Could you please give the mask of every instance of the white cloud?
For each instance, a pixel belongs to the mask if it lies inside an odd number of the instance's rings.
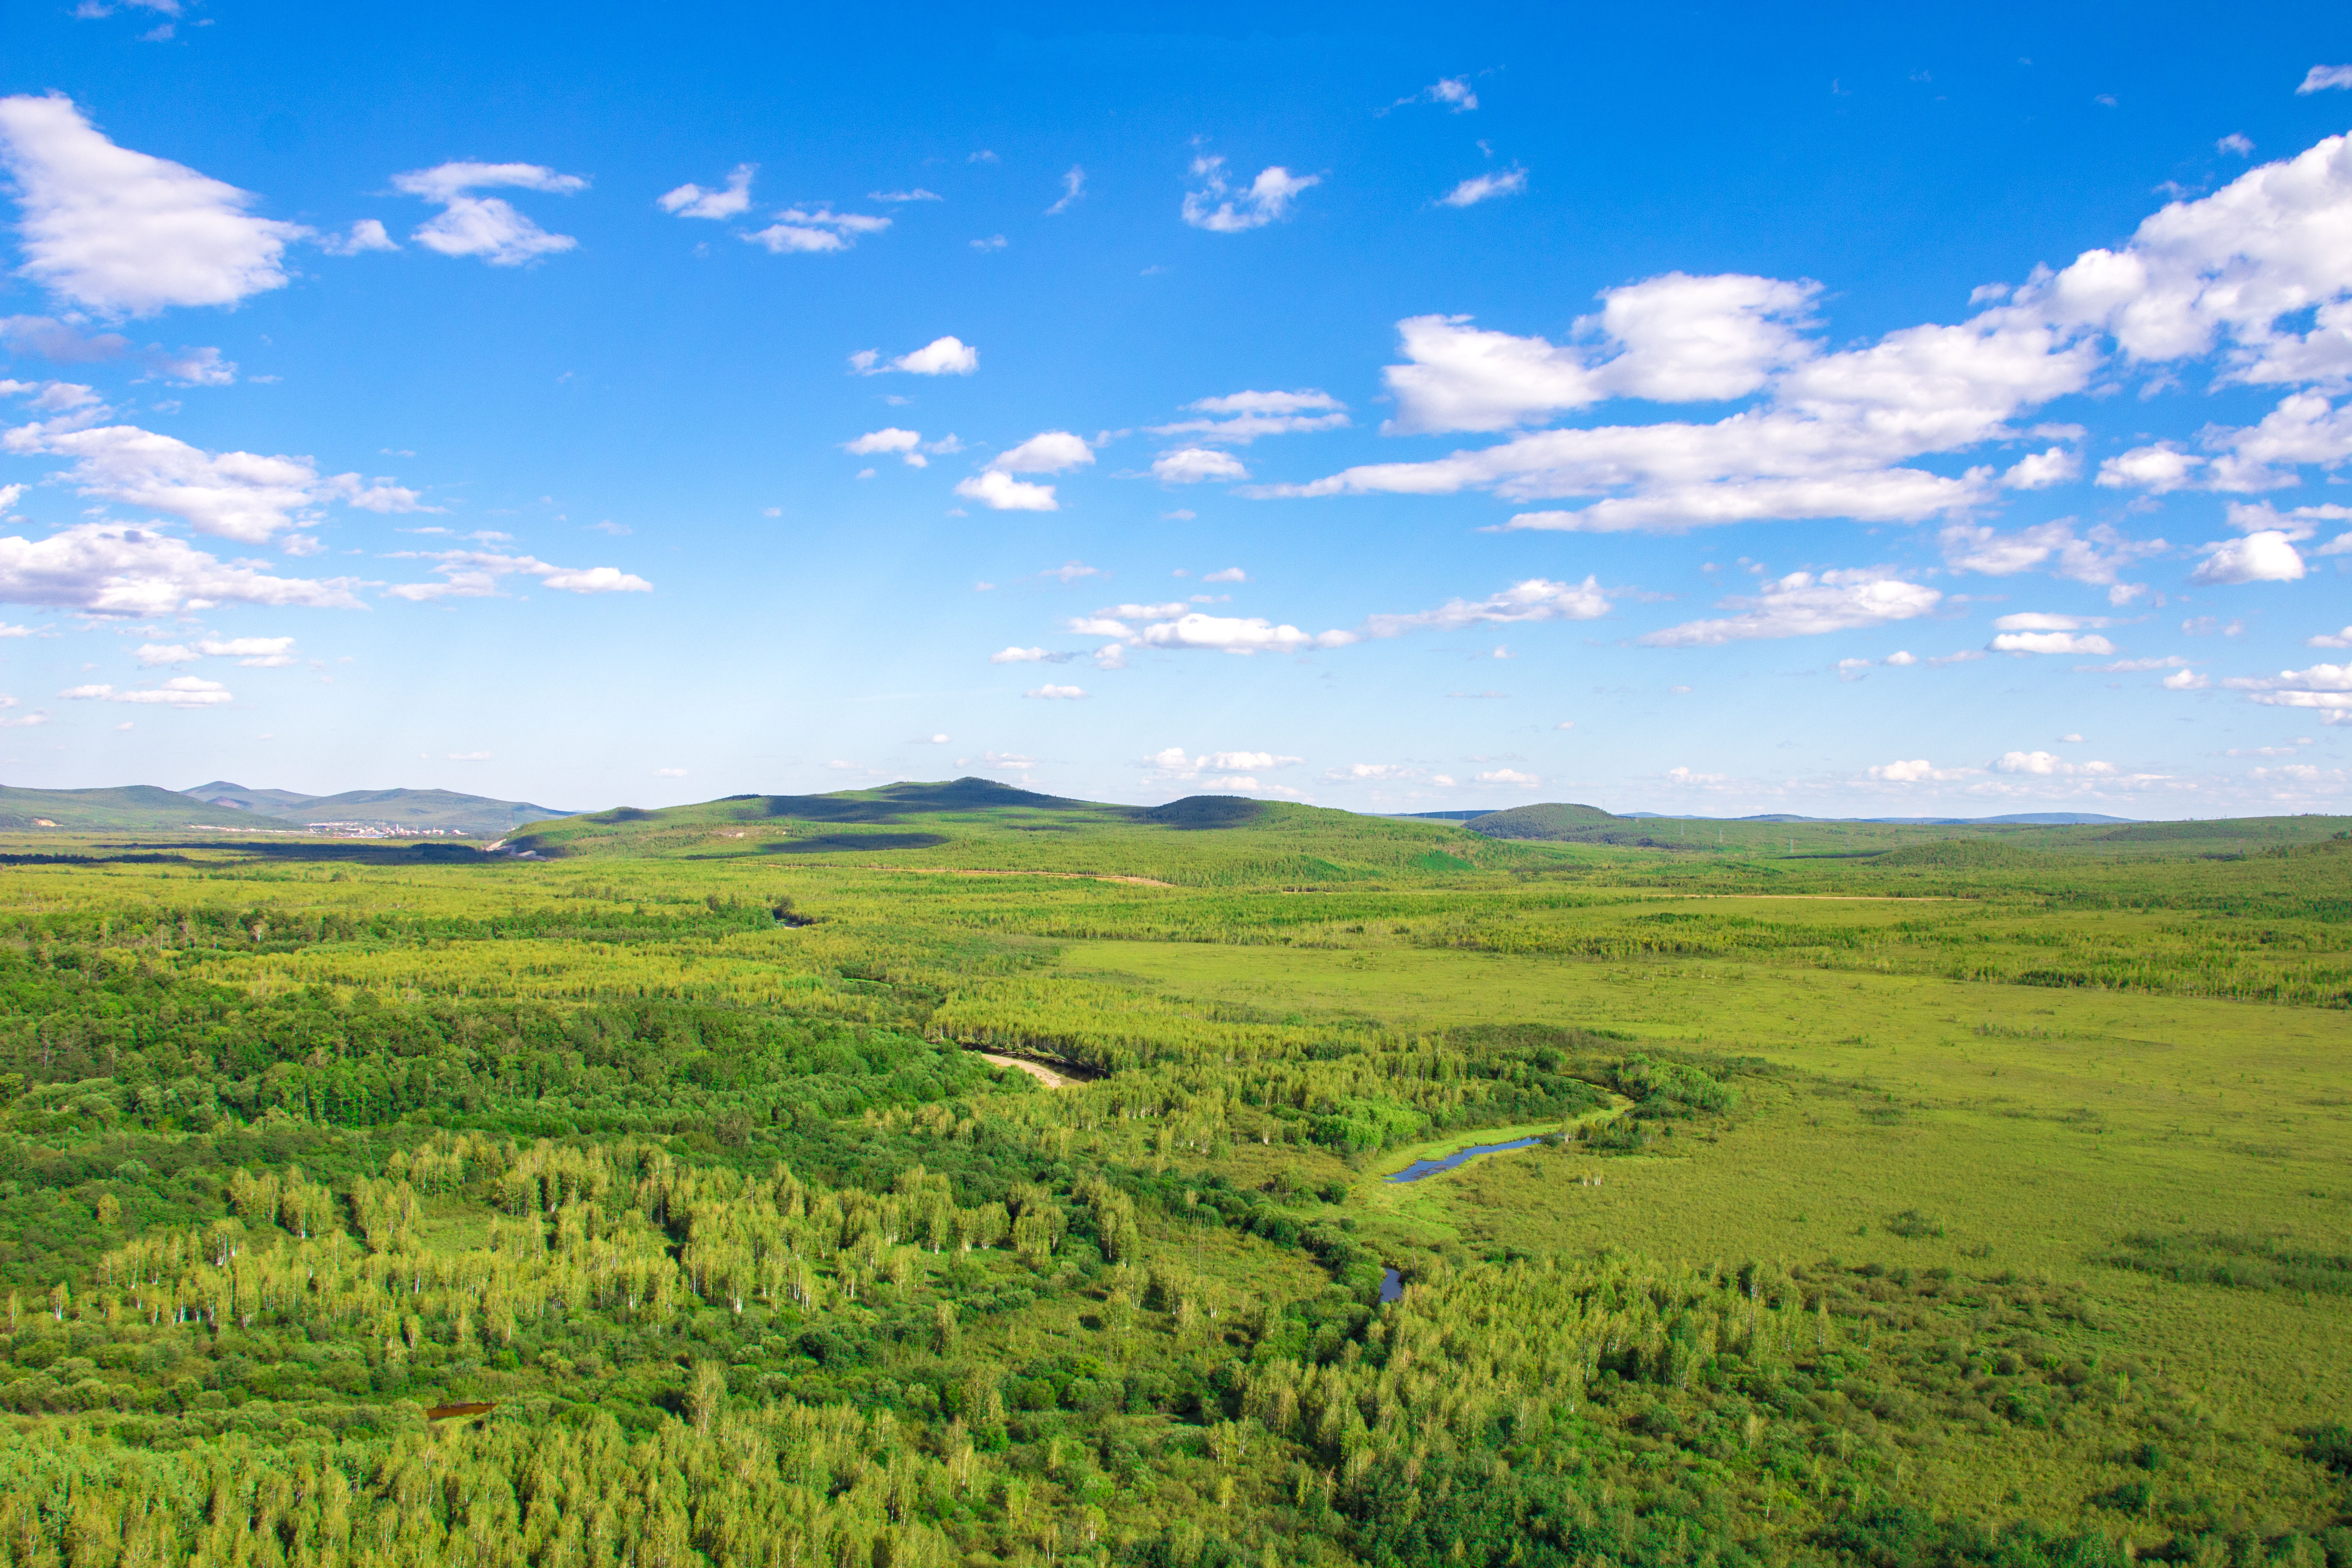
[[[1942,601],[1941,592],[1902,581],[1873,568],[1814,573],[1797,572],[1764,584],[1759,595],[1727,597],[1720,606],[1740,612],[1731,617],[1694,621],[1646,634],[1636,640],[1650,647],[1715,647],[1730,641],[1811,635],[1883,625],[1927,614]]]
[[[1478,100],[1466,77],[1442,79],[1419,92],[1395,101],[1390,108],[1402,107],[1425,101],[1448,105],[1455,114],[1477,110]]]
[[[1080,656],[1074,652],[1054,652],[1039,647],[1024,647],[1012,646],[988,657],[991,664],[1032,663],[1065,663],[1073,661]]]
[[[46,316],[16,315],[0,318],[0,341],[15,351],[36,353],[54,363],[100,363],[119,358],[130,349],[130,341],[120,333],[85,334],[71,324]]]
[[[2054,447],[2023,458],[2002,475],[2001,483],[2007,489],[2032,490],[2074,480],[2080,477],[2081,464],[2079,454],[2066,447]]]
[[[2273,678],[2231,678],[2221,682],[2225,688],[2245,691],[2250,701],[2264,705],[2321,711],[2324,722],[2331,724],[2352,722],[2352,664],[2336,665],[2319,663],[2304,671],[2287,670]]]
[[[534,578],[543,586],[560,591],[586,595],[617,592],[652,592],[652,583],[611,566],[567,568],[539,561],[535,557],[476,551],[400,552],[394,557],[431,560],[439,563],[432,569],[444,579],[441,583],[398,584],[383,589],[385,595],[413,602],[425,602],[443,598],[503,596],[499,579],[518,574]]]
[[[246,637],[222,639],[202,639],[197,645],[197,652],[207,657],[236,658],[242,666],[249,668],[285,668],[296,662],[290,651],[296,640],[293,637]]]
[[[1498,769],[1474,774],[1475,782],[1482,784],[1526,788],[1533,788],[1540,785],[1541,780],[1536,775],[1510,769]]]
[[[2116,651],[2113,644],[2103,636],[2059,631],[2023,631],[2002,633],[1995,637],[1988,646],[1989,651],[2023,655],[2047,655],[2110,656]]]
[[[2292,582],[2305,576],[2305,563],[2284,531],[2264,529],[2236,539],[2206,545],[2207,558],[2191,575],[2190,582],[2204,584],[2241,584],[2265,582]]]
[[[1383,374],[1400,411],[1388,428],[1395,433],[1502,430],[1619,395],[1674,401],[1738,397],[1759,388],[1770,373],[1814,352],[1799,331],[1820,286],[1734,274],[1706,277],[1670,273],[1601,293],[1602,310],[1575,322],[1575,335],[1592,341],[1590,349],[1473,328],[1465,316],[1422,316],[1398,323],[1407,365],[1392,365]]]
[[[2114,774],[2116,770],[2111,763],[2095,762],[2075,764],[2047,752],[2010,751],[1990,763],[1992,771],[2000,773],[2046,776],[2098,776]]]
[[[939,338],[923,347],[884,362],[877,351],[862,351],[850,356],[850,363],[856,374],[875,374],[893,371],[929,375],[973,374],[978,366],[977,349],[950,335]]]
[[[969,242],[971,248],[985,253],[992,253],[1008,247],[1010,243],[1004,235],[998,234],[973,239]]]
[[[959,482],[954,488],[956,494],[998,510],[1058,511],[1054,486],[1018,481],[1001,470],[990,469]]]
[[[226,361],[218,347],[184,347],[176,353],[164,352],[159,348],[152,348],[141,356],[142,365],[149,374],[179,386],[225,386],[235,383],[237,367],[234,362]]]
[[[2004,632],[2037,631],[2074,631],[2105,628],[2113,623],[2106,617],[2089,617],[2048,613],[2028,612],[2003,616],[1993,621],[1994,630]]]
[[[1024,692],[1024,698],[1055,700],[1075,700],[1086,699],[1088,695],[1083,689],[1071,685],[1058,685],[1048,683]]]
[[[1085,439],[1068,431],[1054,430],[1040,433],[993,458],[986,467],[998,473],[1059,473],[1072,468],[1091,465],[1095,460],[1093,449]]]
[[[1900,760],[1884,764],[1873,765],[1868,768],[1867,776],[1874,781],[1901,784],[1944,781],[1958,776],[1960,771],[1938,771],[1927,759]]]
[[[1464,208],[1492,199],[1520,193],[1526,188],[1528,176],[1524,168],[1515,166],[1510,169],[1464,179],[1438,200],[1439,204],[1456,208]]]
[[[142,666],[149,668],[196,662],[201,656],[189,647],[180,645],[160,645],[152,643],[142,645],[133,651],[136,659]]]
[[[1244,464],[1229,453],[1195,446],[1172,451],[1154,459],[1150,468],[1151,475],[1164,483],[1192,483],[1209,480],[1245,480],[1250,477]]]
[[[1261,652],[1297,652],[1345,645],[1357,640],[1355,634],[1338,630],[1311,635],[1292,625],[1274,623],[1263,617],[1216,616],[1192,611],[1175,618],[1147,625],[1128,635],[1134,646],[1175,650],[1216,651],[1246,656]],[[1109,622],[1125,633],[1123,625]]]
[[[1066,584],[1075,581],[1103,574],[1102,571],[1074,559],[1058,567],[1045,570],[1038,574],[1040,577],[1053,577]]]
[[[1538,578],[1526,580],[1478,602],[1454,599],[1435,609],[1410,614],[1375,614],[1367,617],[1359,635],[1370,637],[1389,637],[1423,629],[1451,630],[1478,625],[1505,625],[1556,620],[1592,620],[1609,614],[1611,595],[1590,574],[1580,584]]]
[[[352,579],[305,580],[269,576],[247,564],[227,565],[157,530],[84,522],[37,541],[17,537],[0,538],[0,601],[69,607],[99,615],[148,616],[204,608],[228,601],[315,607],[362,608]]]
[[[391,238],[383,224],[378,219],[367,218],[354,221],[347,234],[340,236],[329,235],[319,239],[320,247],[331,255],[348,257],[369,252],[395,251],[401,247]]]
[[[1086,184],[1086,175],[1082,166],[1073,165],[1062,177],[1062,195],[1045,210],[1045,216],[1059,216],[1065,212],[1083,195]]]
[[[415,230],[411,238],[428,248],[448,257],[478,256],[493,266],[518,266],[577,247],[575,237],[547,232],[503,199],[471,194],[483,188],[517,188],[566,195],[587,188],[586,178],[561,174],[542,165],[455,161],[430,168],[394,175],[394,187],[443,207],[441,213]]]
[[[1235,192],[1223,175],[1224,158],[1203,156],[1194,159],[1189,174],[1202,187],[1185,194],[1181,211],[1185,224],[1214,233],[1236,233],[1255,229],[1286,217],[1298,194],[1322,182],[1320,175],[1296,176],[1280,165],[1265,167],[1246,189]]]
[[[1169,747],[1144,760],[1150,777],[1161,781],[1204,782],[1214,787],[1296,795],[1296,791],[1263,785],[1253,773],[1300,765],[1304,758],[1264,752],[1231,751],[1189,755],[1183,747]]]
[[[745,240],[763,246],[773,254],[839,252],[851,247],[859,237],[887,230],[893,219],[866,215],[835,213],[829,206],[820,205],[814,210],[794,207],[780,210],[770,226],[740,237]]]
[[[908,190],[869,193],[869,199],[885,203],[897,204],[944,200],[941,195],[920,187],[915,187]]]
[[[58,693],[60,697],[72,700],[99,700],[134,704],[163,705],[180,709],[195,709],[225,705],[234,701],[233,694],[219,683],[185,676],[170,679],[158,687],[121,689],[107,684],[81,685]]]
[[[1337,768],[1328,771],[1321,776],[1326,782],[1339,783],[1372,782],[1376,783],[1416,780],[1423,776],[1423,769],[1402,764],[1357,763],[1345,768]]]
[[[2306,646],[2315,647],[2336,648],[2352,648],[2352,625],[2348,625],[2338,633],[2315,635],[2307,639]]]
[[[908,465],[919,468],[928,467],[928,459],[920,451],[921,438],[919,432],[893,426],[865,434],[845,445],[844,450],[854,455],[898,454]]]
[[[1662,278],[1604,294],[1604,310],[1580,322],[1563,344],[1472,328],[1464,317],[1420,316],[1401,323],[1407,362],[1388,372],[1398,411],[1391,431],[1507,430],[1622,395],[1690,401],[1763,394],[1759,404],[1710,423],[1671,421],[1541,431],[1428,461],[1368,464],[1307,484],[1263,487],[1260,495],[1492,491],[1507,500],[1590,498],[1581,509],[1523,513],[1506,526],[1570,531],[1669,530],[1738,521],[1845,516],[1866,521],[1914,521],[1993,503],[2002,486],[1990,464],[1953,477],[1914,466],[1915,459],[2022,437],[2015,416],[2058,396],[2089,390],[2101,369],[2221,354],[2224,381],[2352,387],[2352,145],[2336,136],[2287,160],[2255,167],[2209,197],[2168,205],[2119,247],[2086,251],[2060,271],[2045,269],[1958,325],[1906,327],[1856,349],[1830,353],[1801,319],[1814,286],[1764,279]],[[2313,389],[2293,393],[2254,426],[2208,429],[2194,448],[2161,440],[2106,460],[2100,476],[2111,488],[2261,489],[2295,482],[2299,467],[2352,461],[2352,413]],[[2076,460],[2054,447],[2010,467],[2010,489],[2059,483]],[[1644,341],[1637,305],[1646,292],[1664,302],[1657,342]]]
[[[2138,560],[2166,552],[2171,548],[2165,540],[2133,541],[2107,524],[2093,525],[2081,539],[2074,533],[2074,520],[2068,517],[2004,534],[1987,525],[1960,522],[1948,524],[1938,533],[1946,562],[1954,569],[2000,576],[2046,565],[2054,576],[2093,584],[2116,585],[2119,574]]]
[[[2192,670],[2184,668],[2164,678],[2160,683],[2165,689],[2181,691],[2204,689],[2210,688],[2211,684],[2210,678]]]
[[[491,760],[492,753],[487,751],[446,753],[446,760],[473,762]]]
[[[2216,151],[2243,157],[2250,156],[2254,150],[2255,143],[2242,132],[2232,132],[2219,139],[2216,143]]]
[[[1205,574],[1201,580],[1205,584],[1216,584],[1228,583],[1242,584],[1250,581],[1244,571],[1237,566],[1223,569]]]
[[[296,510],[331,497],[373,511],[409,511],[424,510],[415,492],[381,481],[369,488],[355,474],[321,479],[310,458],[242,452],[208,453],[170,437],[127,425],[60,430],[61,420],[11,428],[0,440],[0,450],[20,455],[48,454],[75,458],[68,478],[81,493],[182,518],[201,531],[249,543],[264,542],[276,531],[294,525]]]
[[[2191,661],[2180,656],[2155,656],[2128,659],[2121,659],[2104,665],[2086,665],[2074,667],[2079,672],[2122,673],[2141,672],[2160,669],[2178,669],[2189,666]],[[2062,740],[2080,740],[2079,736],[2061,736]]]
[[[2352,65],[2326,66],[2315,65],[2311,67],[2296,91],[2300,96],[2333,89],[2352,88]]]
[[[1318,431],[1349,426],[1344,403],[1316,388],[1295,391],[1245,392],[1200,399],[1185,406],[1208,417],[1150,427],[1151,435],[1189,436],[1196,441],[1244,445],[1264,435]]]
[[[666,212],[686,218],[723,220],[743,213],[750,207],[750,188],[758,166],[749,163],[737,165],[730,173],[723,187],[708,189],[692,183],[683,184],[658,197],[656,205]]]
[[[147,316],[173,306],[225,305],[286,284],[283,248],[309,232],[300,226],[249,215],[253,195],[174,163],[118,146],[92,126],[69,99],[55,94],[0,98],[0,158],[15,180],[23,274],[59,298],[105,316]]]

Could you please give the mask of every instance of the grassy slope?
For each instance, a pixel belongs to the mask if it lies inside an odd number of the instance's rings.
[[[36,818],[47,818],[64,830],[173,832],[197,825],[268,826],[276,826],[243,811],[210,805],[176,792],[151,785],[83,790],[38,790],[0,786],[0,831],[36,830]]]
[[[1685,1260],[1815,1260],[2079,1279],[2102,1306],[2074,1350],[2137,1354],[2197,1410],[2209,1486],[2246,1500],[2250,1525],[2282,1529],[2329,1510],[2296,1434],[2352,1411],[2346,1298],[2169,1281],[2111,1266],[2129,1235],[2227,1236],[2338,1250],[2352,1222],[2352,1011],[2284,1002],[2345,996],[2352,856],[2329,842],[2342,818],[2057,828],[1771,828],[1777,840],[1676,852],[1493,843],[1456,828],[1276,805],[1212,829],[1087,804],[927,800],[899,790],[581,818],[534,833],[556,860],[443,868],[252,868],[230,849],[187,850],[184,866],[110,866],[106,897],[189,896],[286,910],[397,905],[418,916],[563,899],[606,906],[787,896],[820,924],[722,942],[595,952],[531,940],[202,957],[200,972],[235,984],[562,997],[673,994],[783,1002],[847,1016],[1027,1016],[1054,1026],[1039,997],[1213,1053],[1219,1031],[1287,1031],[1303,1044],[1375,1028],[1436,1037],[1482,1024],[1580,1025],[1707,1058],[1763,1058],[1781,1073],[1749,1084],[1740,1112],[1643,1154],[1600,1161],[1572,1151],[1498,1155],[1406,1190],[1375,1184],[1402,1149],[1354,1168],[1323,1150],[1254,1146],[1190,1159],[1254,1184],[1289,1166],[1353,1184],[1341,1209],[1396,1262],[1520,1249],[1618,1247]],[[2130,1478],[2117,1449],[1954,1427],[1914,1461],[1929,1495],[1997,1515],[2099,1524],[2085,1499]],[[12,874],[20,901],[89,896],[85,869],[27,867]],[[920,872],[929,867],[1148,877],[1174,886]],[[1898,1236],[1887,1226],[1908,1210],[1934,1219],[1942,1234]],[[2136,989],[1988,980],[2068,973]],[[1194,1267],[1256,1268],[1210,1251]]]

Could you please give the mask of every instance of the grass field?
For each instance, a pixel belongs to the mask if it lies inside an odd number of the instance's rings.
[[[1642,824],[1654,844],[1490,840],[1447,825],[1211,800],[1140,812],[963,784],[570,818],[509,840],[527,859],[411,846],[212,843],[45,831],[0,845],[0,1284],[6,1288],[0,1556],[11,1561],[1607,1563],[2352,1563],[2352,824],[2340,819],[2042,828],[1733,826]],[[1415,1159],[1528,1135],[1546,1141],[1405,1185],[1382,1179]],[[473,1421],[426,1423],[427,1405],[494,1401]],[[1065,1088],[982,1059],[981,1049],[1051,1068]]]

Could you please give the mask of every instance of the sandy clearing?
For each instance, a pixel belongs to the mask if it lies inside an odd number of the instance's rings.
[[[987,1052],[975,1052],[983,1059],[1001,1068],[1011,1068],[1026,1073],[1050,1089],[1067,1087],[1077,1081],[1029,1060]]]

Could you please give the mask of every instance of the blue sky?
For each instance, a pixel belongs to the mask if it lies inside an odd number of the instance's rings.
[[[2160,817],[2346,809],[2352,697],[2352,25],[2338,6],[1816,8],[1805,23],[1738,5],[1576,16],[1562,8],[998,8],[807,17],[408,5],[397,16],[223,0],[12,6],[0,20],[0,144],[13,204],[0,304],[0,776],[21,785],[443,786],[578,809],[979,773],[1062,794],[1146,802],[1214,789],[1380,811],[1567,800],[1690,814],[1927,815],[2069,809]]]

